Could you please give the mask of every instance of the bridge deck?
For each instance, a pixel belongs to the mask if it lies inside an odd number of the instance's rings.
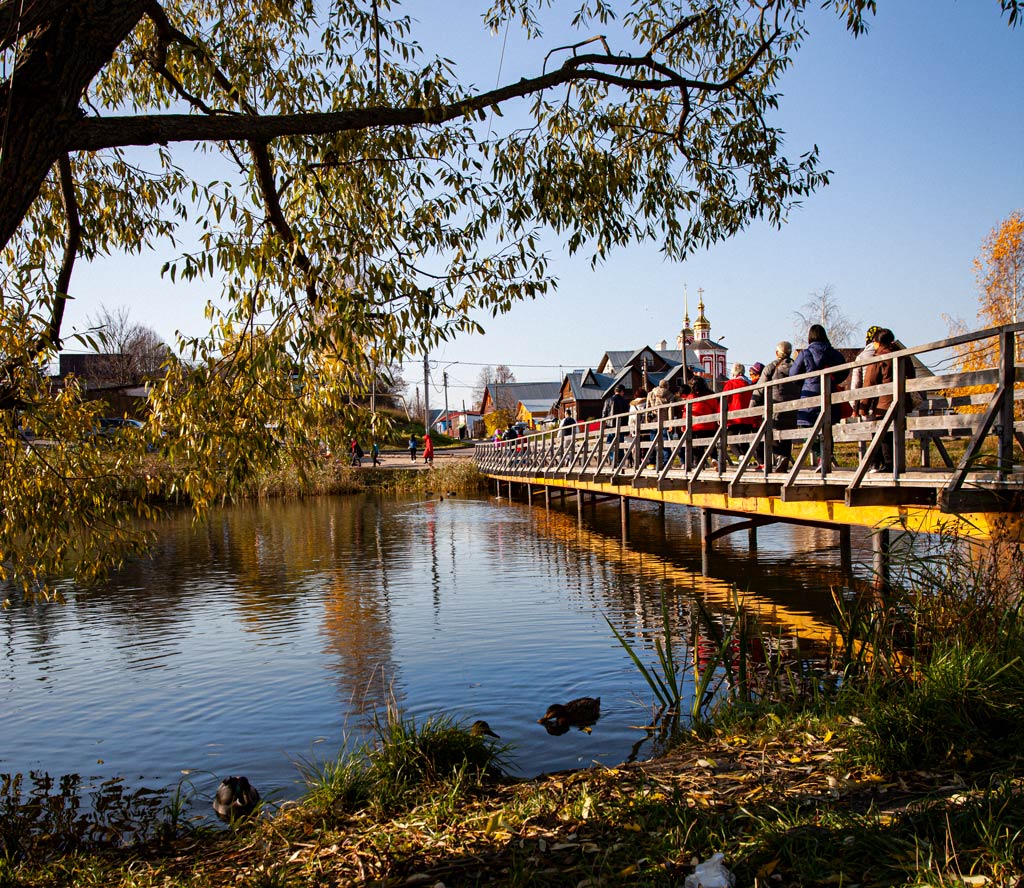
[[[770,520],[869,526],[898,525],[928,533],[953,528],[968,536],[989,537],[1003,529],[1021,537],[1021,504],[1024,499],[1024,422],[1020,421],[1024,368],[1015,362],[1015,351],[1024,323],[985,330],[871,359],[892,362],[892,383],[851,392],[831,386],[852,364],[792,379],[819,377],[821,396],[784,401],[777,381],[762,386],[764,404],[730,412],[727,394],[718,394],[506,441],[477,445],[475,458],[482,473],[499,480],[686,505],[716,511],[765,517]],[[999,355],[994,367],[969,373],[928,371],[921,357],[947,363],[950,348],[977,347]],[[833,412],[855,400],[882,395],[893,399],[885,414],[868,422],[832,422]],[[714,421],[711,432],[694,433],[694,403],[714,400],[715,414],[699,416],[699,422]],[[895,465],[883,474],[872,470],[885,445],[892,447]],[[794,411],[818,411],[812,425],[796,429]],[[771,469],[778,452],[793,454],[784,472]],[[740,434],[724,419],[744,422],[750,430]],[[910,441],[922,465],[909,467]],[[908,373],[911,359],[927,372]],[[955,463],[950,454],[956,444],[964,451]]]

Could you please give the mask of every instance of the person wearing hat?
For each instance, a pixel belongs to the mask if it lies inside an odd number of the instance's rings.
[[[877,347],[877,337],[883,328],[877,325],[872,325],[867,329],[865,339],[865,347],[858,355],[855,361],[859,365],[871,358],[875,356]],[[851,374],[849,389],[854,390],[863,387],[863,367],[857,365],[853,370]]]
[[[749,368],[749,377],[752,385],[760,385],[761,377],[765,365],[761,362],[753,362]],[[750,407],[759,407],[764,405],[764,389],[760,388],[755,390],[751,398]]]
[[[872,325],[867,329],[865,337],[865,346],[855,359],[857,366],[851,371],[849,390],[854,391],[864,387],[864,372],[866,368],[861,365],[877,354],[879,333],[883,332],[883,328],[877,325]],[[851,405],[854,409],[853,414],[847,421],[852,422],[867,421],[868,417],[859,407],[860,401],[850,401]],[[858,442],[859,455],[863,456],[866,449],[866,442]]]

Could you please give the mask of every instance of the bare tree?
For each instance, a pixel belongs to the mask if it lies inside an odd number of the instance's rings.
[[[119,385],[137,384],[158,375],[170,349],[155,331],[144,325],[131,321],[129,310],[123,307],[112,310],[102,305],[97,314],[88,319],[97,341],[97,352],[105,357],[102,362],[102,374],[109,382]]]
[[[503,393],[501,386],[516,382],[515,373],[506,365],[500,364],[495,367],[486,366],[481,369],[474,392],[474,398],[477,404],[482,406],[484,392],[488,386],[492,387],[492,395],[494,396],[496,409],[514,409],[515,405],[514,398],[507,392]]]
[[[794,342],[806,342],[808,329],[813,324],[819,324],[824,327],[833,346],[838,347],[850,346],[856,344],[856,331],[859,326],[859,321],[850,319],[845,313],[835,296],[835,287],[831,284],[827,284],[820,289],[811,291],[809,300],[792,313],[795,333]]]

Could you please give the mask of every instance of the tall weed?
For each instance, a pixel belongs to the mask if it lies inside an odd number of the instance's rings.
[[[933,540],[902,533],[891,550],[892,582],[850,601],[836,597],[843,648],[840,655],[844,694],[864,715],[865,728],[854,745],[855,753],[881,769],[983,764],[992,756],[1024,742],[1024,627],[1020,618],[1024,599],[1024,556],[1019,545],[1008,539],[997,539],[983,546],[946,533]]]

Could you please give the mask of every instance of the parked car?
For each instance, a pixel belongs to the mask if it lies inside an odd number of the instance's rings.
[[[136,419],[111,417],[100,418],[99,423],[98,433],[102,435],[112,435],[120,432],[127,428],[135,429],[141,431],[144,427],[142,422]]]

